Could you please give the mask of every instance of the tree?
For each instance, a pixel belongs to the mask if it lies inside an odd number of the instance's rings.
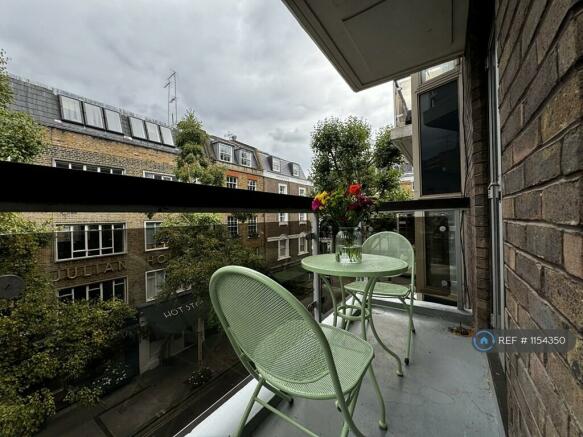
[[[20,276],[25,282],[24,290],[18,299],[0,299],[0,408],[0,436],[33,435],[56,410],[54,390],[64,390],[66,402],[95,402],[106,387],[91,376],[91,371],[104,364],[105,358],[112,355],[123,337],[122,329],[133,312],[124,302],[64,303],[57,298],[55,289],[40,265],[40,255],[52,238],[51,230],[27,220],[15,213],[0,213],[0,276],[7,274]],[[31,119],[7,110],[11,94],[5,68],[5,59],[2,52],[0,80],[0,159],[29,162],[43,149],[42,128]]]
[[[180,153],[177,159],[176,172],[177,179],[182,182],[193,183],[199,183],[207,185],[224,186],[225,169],[222,167],[213,163],[207,156],[205,152],[205,148],[208,144],[208,135],[203,128],[202,123],[198,120],[193,112],[189,111],[183,119],[177,124],[176,141],[176,145],[180,149]]]
[[[157,238],[167,244],[170,252],[170,259],[166,268],[166,279],[164,287],[164,296],[171,296],[178,290],[191,290],[194,303],[203,307],[210,307],[208,290],[210,278],[215,271],[221,267],[228,265],[241,265],[261,271],[265,270],[263,259],[245,247],[238,238],[231,238],[217,214],[181,214],[166,220],[158,234]],[[201,334],[204,330],[204,319],[200,317],[197,321],[198,341],[198,362],[202,362],[202,341]],[[215,321],[211,310],[209,319]]]
[[[400,172],[396,165],[402,163],[402,155],[391,139],[389,127],[380,129],[373,144],[371,140],[371,128],[367,122],[352,115],[344,120],[336,118],[327,118],[317,123],[313,132],[311,145],[314,155],[312,166],[312,176],[316,191],[332,191],[340,186],[347,186],[353,183],[362,183],[364,191],[382,200],[391,200],[402,197],[403,193],[399,185]]]
[[[40,126],[27,114],[9,110],[8,107],[12,100],[12,91],[10,85],[10,81],[6,69],[6,58],[4,50],[0,50],[0,160],[4,160],[22,162],[31,162],[40,153],[44,150],[45,144],[44,129]]]

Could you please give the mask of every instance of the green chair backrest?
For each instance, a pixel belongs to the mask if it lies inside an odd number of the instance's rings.
[[[415,257],[413,247],[406,237],[398,233],[385,231],[386,232],[380,232],[372,235],[364,242],[362,247],[363,253],[388,256],[400,259],[408,263],[409,267],[407,272],[413,277],[415,273]]]
[[[213,306],[233,346],[248,369],[249,362],[256,368],[266,371],[271,375],[289,382],[303,382],[317,380],[329,371],[327,357],[331,362],[331,352],[322,330],[302,304],[288,291],[276,282],[259,272],[241,266],[228,266],[215,271],[210,282],[210,295]]]

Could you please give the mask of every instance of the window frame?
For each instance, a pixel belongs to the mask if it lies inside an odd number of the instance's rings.
[[[157,220],[145,220],[144,223],[144,248],[145,252],[150,252],[155,251],[164,250],[168,249],[168,244],[164,243],[160,246],[156,246],[152,248],[148,248],[147,232],[148,230],[147,225],[153,223],[157,223],[160,225],[164,222]],[[160,228],[160,226],[159,225],[156,230]]]
[[[147,137],[148,141],[160,144],[162,143],[160,130],[158,125],[155,123],[148,121],[144,120],[144,124]],[[150,136],[150,132],[149,127],[151,127],[152,125],[157,135],[157,139],[151,138]]]
[[[272,157],[271,160],[272,160],[271,165],[272,163],[272,171],[279,173],[281,173],[281,160],[278,158],[276,158]],[[275,167],[277,162],[277,171]]]
[[[304,232],[303,232],[298,235],[298,255],[304,255],[309,253],[308,246],[308,241]],[[303,239],[305,246],[304,251],[301,251],[301,242]]]
[[[248,182],[247,187],[248,191],[257,191],[257,180],[253,179],[248,179]],[[253,189],[251,188],[252,186],[253,188]]]
[[[74,261],[86,259],[123,255],[127,254],[127,222],[111,222],[107,223],[56,223],[54,232],[54,262],[57,263]],[[99,250],[99,255],[89,255],[78,257],[73,256],[75,252],[82,252],[74,249],[74,238],[75,226],[83,226],[84,238],[84,252],[87,253],[91,250]],[[70,240],[70,249],[71,257],[59,259],[59,253],[58,236],[63,233],[68,233]],[[103,253],[103,232],[102,225],[111,225],[112,239],[111,253]],[[88,226],[99,226],[99,249],[89,249],[89,233]],[[123,225],[123,250],[120,252],[115,252],[115,236],[114,238],[115,225]],[[69,227],[69,230],[60,231],[58,227]]]
[[[411,76],[412,109],[412,137],[413,173],[415,182],[413,187],[416,199],[424,199],[453,198],[463,196],[465,188],[464,183],[466,176],[466,160],[465,133],[463,121],[464,112],[463,91],[463,63],[459,61],[455,68],[425,82],[421,82],[421,72],[417,72]],[[421,94],[425,94],[424,93],[457,80],[459,137],[460,181],[461,192],[443,193],[424,195],[422,193],[421,154],[420,134],[421,128],[420,119],[421,115],[419,111]]]
[[[227,188],[236,189],[238,188],[238,184],[239,178],[235,176],[229,175],[227,175],[225,179],[226,186]],[[230,186],[230,181],[231,181],[234,180],[234,186]]]
[[[155,180],[170,181],[176,181],[176,177],[175,176],[171,174],[158,172],[154,171],[144,170],[143,173],[143,177],[146,178]],[[146,176],[147,174],[151,174],[155,176],[160,176],[160,179],[156,179],[155,177],[149,178],[151,177]]]
[[[115,295],[115,281],[123,280],[124,289],[123,292],[123,302],[128,303],[128,276],[123,276],[110,279],[106,279],[101,281],[82,284],[77,285],[69,287],[65,287],[57,289],[55,291],[57,299],[61,301],[64,296],[60,296],[59,293],[64,290],[77,288],[78,287],[86,287],[86,297],[85,301],[90,302],[89,297],[89,291],[88,287],[92,285],[99,284],[100,292],[100,301],[104,301],[103,298],[103,283],[111,281],[112,282],[113,298],[112,300],[116,300]],[[75,302],[74,292],[70,293],[71,302]]]
[[[283,195],[287,195],[288,193],[288,184],[282,183],[278,183],[278,194]],[[282,192],[281,188],[285,188],[283,191],[285,192]]]
[[[81,171],[91,171],[86,169],[89,166],[93,166],[97,168],[97,173],[112,174],[112,175],[117,173],[105,172],[101,171],[102,168],[106,168],[110,170],[121,170],[121,175],[126,175],[126,171],[125,168],[119,167],[103,166],[99,164],[84,163],[75,161],[65,160],[54,158],[53,161],[53,167],[57,168],[57,162],[63,163],[67,163],[69,168],[67,169],[72,170],[71,165],[76,164],[84,167]]]
[[[257,216],[255,215],[249,219],[247,223],[247,232],[248,238],[253,238],[258,236],[259,235],[258,228]],[[254,232],[251,232],[251,227],[254,227]]]
[[[283,235],[277,240],[278,245],[277,246],[277,256],[278,254],[277,260],[279,261],[287,259],[291,258],[290,257],[290,248],[289,239],[287,236]],[[281,257],[281,248],[280,246],[283,241],[285,244],[285,255]]]
[[[227,225],[226,223],[228,233],[231,238],[236,238],[240,236],[239,229],[239,220],[235,217],[231,215],[227,216]],[[229,222],[233,219],[235,223],[234,222],[235,229],[235,233],[233,234],[232,230],[233,224]]]
[[[159,126],[161,138],[161,143],[167,146],[173,147],[177,147],[175,145],[174,139],[171,128],[167,126],[163,126],[161,125]],[[167,140],[167,139],[164,133],[167,132],[169,136],[170,142],[165,141]]]
[[[292,176],[295,177],[299,177],[300,175],[300,169],[298,164],[292,163]]]
[[[133,138],[141,140],[148,140],[147,134],[146,132],[145,121],[142,119],[136,117],[130,116],[129,117],[129,121],[131,136]],[[140,122],[142,127],[143,137],[136,135],[136,131],[135,133],[132,121],[134,120]]]
[[[218,143],[218,151],[217,149],[218,155],[218,160],[222,162],[233,163],[233,156],[234,150],[233,146],[226,144],[222,143]],[[229,160],[226,160],[222,158],[222,150],[221,150],[223,147],[228,149],[229,151]]]
[[[148,274],[152,273],[163,272],[164,272],[164,281],[165,283],[166,275],[166,271],[165,267],[160,269],[155,269],[147,271],[144,272],[145,284],[144,290],[145,292],[145,301],[147,302],[151,302],[156,300],[162,290],[159,290],[154,297],[152,297],[148,298]],[[182,291],[181,289],[180,291],[176,291],[178,292]],[[162,286],[163,288],[163,283]]]
[[[252,154],[250,151],[242,149],[241,151],[240,149],[240,164],[245,167],[251,168],[253,160],[252,159]],[[249,157],[248,158],[248,162],[250,163],[246,164],[244,162],[245,156]]]
[[[83,101],[82,103],[83,111],[83,116],[85,120],[85,125],[92,128],[103,130],[105,130],[105,121],[104,117],[103,108],[97,105]],[[88,106],[94,108],[96,108],[99,112],[101,122],[101,126],[97,126],[89,123],[89,119],[87,113],[87,108]]]
[[[81,100],[71,97],[64,95],[59,94],[59,107],[61,118],[61,120],[71,123],[82,125],[85,123],[83,109]],[[65,113],[63,103],[65,99],[76,102],[79,112],[80,120],[72,120],[65,117]]]
[[[121,117],[121,114],[118,112],[107,108],[103,108],[104,117],[105,125],[105,129],[106,131],[120,134],[124,135],[123,128]],[[119,122],[119,130],[114,129],[110,126],[107,115],[109,113],[117,115],[117,118]]]
[[[280,226],[287,226],[289,223],[289,213],[285,212],[279,212],[278,215],[278,222]],[[283,219],[282,221],[282,217],[283,215]]]

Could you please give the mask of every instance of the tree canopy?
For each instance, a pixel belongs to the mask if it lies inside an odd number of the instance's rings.
[[[389,127],[382,128],[378,131],[373,142],[370,125],[364,120],[351,115],[344,120],[332,117],[319,121],[314,128],[311,145],[314,155],[312,166],[312,178],[317,191],[332,191],[340,186],[347,186],[353,183],[361,183],[366,192],[377,197],[381,200],[391,200],[405,196],[399,185],[400,170],[395,166],[402,163],[402,155],[391,139]]]
[[[180,151],[177,161],[176,170],[176,176],[179,181],[190,183],[198,183],[209,185],[222,186],[224,183],[224,168],[212,162],[207,156],[204,149],[208,146],[209,139],[208,135],[204,129],[202,123],[195,115],[192,111],[189,111],[183,119],[177,124],[176,139],[176,144]]]

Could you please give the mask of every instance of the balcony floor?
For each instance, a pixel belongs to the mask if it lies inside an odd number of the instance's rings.
[[[374,369],[384,397],[387,410],[388,432],[378,429],[378,403],[368,376],[364,379],[355,413],[355,423],[366,436],[485,436],[505,436],[486,355],[473,350],[470,338],[456,336],[448,332],[449,321],[428,316],[416,315],[414,320],[417,333],[413,339],[412,358],[409,366],[404,366],[405,377],[401,378],[395,374],[396,364],[380,347],[377,342],[373,340],[375,350]],[[342,417],[336,410],[333,401],[313,401],[297,399],[291,407],[283,401],[277,407],[295,418],[314,432],[324,437],[339,435],[342,424]],[[407,319],[405,313],[396,310],[374,309],[375,325],[379,334],[394,351],[403,356],[406,348],[406,327]],[[258,437],[279,437],[306,436],[302,432],[272,414],[261,422],[251,435]],[[360,332],[360,324],[356,324],[350,331]],[[389,338],[388,333],[396,333],[395,337]],[[372,336],[369,328],[369,341]]]

